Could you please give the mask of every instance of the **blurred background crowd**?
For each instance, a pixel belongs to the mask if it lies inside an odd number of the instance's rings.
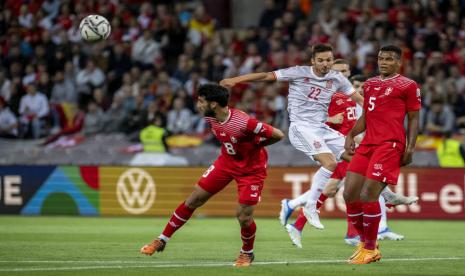
[[[232,1],[218,1],[214,8],[211,1],[63,0],[4,0],[0,14],[0,136],[17,139],[41,138],[41,144],[48,144],[62,135],[79,134],[85,136],[101,133],[124,132],[130,139],[150,124],[155,124],[170,133],[206,137],[209,130],[195,108],[196,89],[199,85],[246,73],[270,71],[291,66],[309,64],[309,46],[320,42],[333,44],[337,58],[344,58],[350,61],[352,74],[363,74],[369,77],[377,74],[377,51],[380,46],[390,43],[401,46],[404,51],[402,73],[418,82],[421,87],[423,106],[421,114],[421,133],[428,135],[465,135],[465,1],[389,0],[372,1],[264,0],[257,23],[246,28],[232,28],[230,21],[217,11]],[[287,85],[282,83],[241,84],[232,89],[231,104],[279,128],[287,129],[288,123],[286,108]],[[80,20],[88,14],[101,14],[111,22],[112,33],[107,41],[92,44],[82,41],[78,28]]]

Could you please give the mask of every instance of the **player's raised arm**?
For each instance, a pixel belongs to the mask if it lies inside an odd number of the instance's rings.
[[[263,72],[261,73],[252,73],[239,76],[231,78],[227,78],[220,81],[220,85],[228,88],[232,88],[235,85],[239,83],[247,82],[260,81],[275,81],[276,77],[274,73],[272,72]]]

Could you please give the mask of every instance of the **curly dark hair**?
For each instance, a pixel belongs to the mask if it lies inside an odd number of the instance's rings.
[[[223,107],[227,106],[229,99],[229,92],[225,87],[215,84],[207,84],[200,86],[198,89],[198,96],[202,96],[203,97],[209,102],[216,102],[222,107]]]

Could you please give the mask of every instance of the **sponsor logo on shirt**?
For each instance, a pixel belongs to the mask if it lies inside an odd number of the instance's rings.
[[[231,142],[233,143],[237,143],[237,139],[233,136],[231,136]]]
[[[381,176],[381,172],[375,172],[373,173],[371,174],[378,177]]]
[[[379,91],[381,88],[382,87],[375,87],[374,90]]]

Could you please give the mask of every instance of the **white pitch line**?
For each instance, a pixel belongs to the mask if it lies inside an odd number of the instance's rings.
[[[232,266],[232,262],[208,263],[187,264],[177,263],[154,263],[139,261],[104,261],[106,260],[96,261],[49,261],[6,261],[2,260],[1,263],[65,263],[104,263],[113,264],[111,263],[140,264],[145,263],[148,265],[108,265],[86,266],[56,267],[41,267],[19,268],[0,268],[0,272],[35,271],[55,271],[78,270],[107,269],[143,268],[168,268],[191,267],[225,267]],[[330,263],[345,263],[347,260],[302,260],[300,261],[280,261],[258,262],[254,262],[253,265],[269,265],[292,264],[307,264]],[[459,260],[465,260],[465,257],[433,257],[429,258],[407,258],[383,259],[382,262],[398,262],[421,261],[436,261]]]

